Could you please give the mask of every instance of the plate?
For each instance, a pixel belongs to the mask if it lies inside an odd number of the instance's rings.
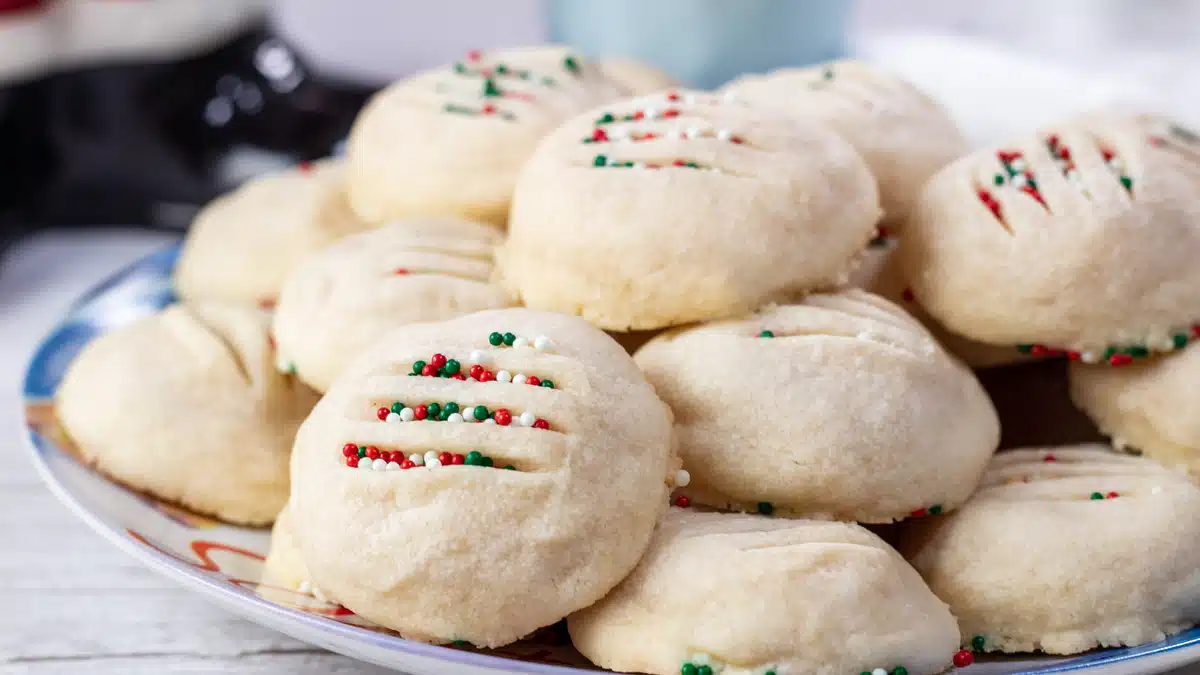
[[[177,244],[150,255],[115,274],[81,298],[38,347],[26,371],[23,389],[28,446],[38,473],[58,498],[94,530],[153,570],[189,588],[234,613],[298,639],[364,661],[418,675],[497,675],[501,674],[578,675],[597,672],[572,648],[561,625],[541,631],[530,639],[496,650],[475,650],[469,647],[429,645],[404,639],[341,608],[298,593],[260,584],[260,573],[270,538],[267,530],[229,526],[196,515],[111,482],[79,460],[79,456],[55,420],[52,398],[69,362],[89,340],[103,332],[155,312],[175,301],[170,275],[179,251]],[[1200,659],[1200,627],[1155,643],[1132,648],[1101,650],[1070,658],[1041,657],[1029,658],[984,657],[965,671],[972,675],[1083,673],[1090,675],[1135,675],[1163,672]]]

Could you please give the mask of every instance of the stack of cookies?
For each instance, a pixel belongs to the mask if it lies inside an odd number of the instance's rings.
[[[715,92],[687,91],[639,63],[593,64],[561,47],[478,53],[384,89],[360,115],[343,158],[261,179],[215,202],[196,219],[176,271],[182,305],[100,338],[79,356],[59,394],[60,417],[88,458],[118,481],[235,523],[266,524],[281,510],[266,571],[270,582],[331,600],[410,639],[498,648],[565,618],[574,646],[599,667],[660,675],[934,675],[986,651],[1066,653],[1156,640],[1200,621],[1200,493],[1184,472],[1200,465],[1200,425],[1187,418],[1189,400],[1200,399],[1200,269],[1194,191],[1200,176],[1200,143],[1162,118],[1092,114],[1006,145],[971,153],[943,109],[906,82],[864,63],[842,62],[742,78]],[[970,366],[1070,361],[1070,395],[1119,449],[1136,449],[1158,462],[1094,445],[996,451],[1008,426]],[[204,416],[146,415],[186,405]]]

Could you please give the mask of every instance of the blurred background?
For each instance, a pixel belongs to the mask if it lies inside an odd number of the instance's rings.
[[[906,75],[948,106],[976,143],[996,139],[1087,108],[1117,104],[1168,112],[1188,122],[1200,119],[1194,99],[1200,80],[1191,66],[1200,54],[1200,0],[1011,0],[1000,4],[952,0],[505,0],[446,0],[437,3],[402,0],[0,0],[0,249],[46,228],[140,227],[181,231],[201,204],[258,172],[337,153],[357,110],[374,90],[408,74],[455,59],[468,50],[560,40],[593,57],[634,57],[657,65],[691,86],[714,87],[737,74],[855,54]]]

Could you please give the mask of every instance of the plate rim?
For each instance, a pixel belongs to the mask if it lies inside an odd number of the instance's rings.
[[[127,536],[125,531],[85,507],[59,479],[43,455],[45,451],[64,454],[67,461],[79,462],[30,425],[26,412],[30,404],[53,402],[53,397],[30,396],[29,387],[36,365],[45,362],[44,356],[55,346],[53,339],[72,324],[75,311],[152,259],[172,254],[172,269],[182,246],[181,240],[158,248],[118,268],[81,294],[39,339],[21,371],[21,394],[17,399],[22,444],[41,481],[68,510],[107,541],[148,568],[239,617],[263,625],[305,643],[395,670],[391,663],[317,643],[302,635],[306,631],[332,633],[347,644],[368,643],[374,648],[414,657],[501,672],[535,675],[580,675],[605,671],[587,670],[570,666],[548,664],[455,649],[384,634],[292,609],[217,582],[176,558]],[[1056,675],[1101,669],[1144,659],[1149,662],[1135,672],[1148,675],[1200,661],[1200,634],[1176,644],[1148,644],[1112,649],[1146,649],[1138,653],[1103,654],[1082,663],[1060,663],[1042,668],[1014,671],[1006,675]],[[1079,655],[1066,655],[1061,658],[1074,659],[1086,657],[1087,652]]]

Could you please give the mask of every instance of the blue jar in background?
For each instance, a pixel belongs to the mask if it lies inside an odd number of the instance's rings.
[[[546,0],[551,39],[557,43],[566,44],[593,58],[631,57],[662,68],[686,86],[712,89],[743,73],[768,71],[778,67],[807,65],[844,56],[846,45],[846,35],[852,8],[852,0]]]

